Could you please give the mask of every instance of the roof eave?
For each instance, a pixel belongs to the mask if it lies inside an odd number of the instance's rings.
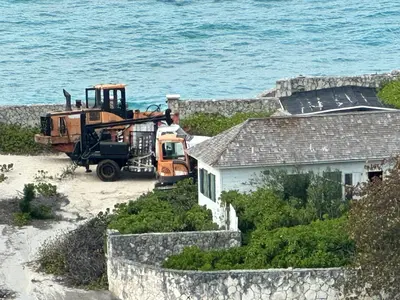
[[[268,164],[259,164],[261,165],[256,164],[241,166],[240,165],[236,166],[223,166],[219,165],[214,162],[212,166],[215,168],[222,169],[239,169],[255,167],[260,167],[265,168],[272,167],[293,166],[298,166],[313,165],[318,164],[318,165],[322,164],[343,163],[358,162],[373,161],[377,161],[389,158],[391,156],[388,156],[384,157],[378,157],[361,159],[341,160],[329,160],[310,162],[298,162],[294,163]]]

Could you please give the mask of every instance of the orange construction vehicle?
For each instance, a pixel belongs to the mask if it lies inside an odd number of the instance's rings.
[[[115,181],[119,179],[122,171],[144,174],[155,174],[157,178],[156,188],[167,188],[172,186],[180,180],[191,177],[196,179],[196,161],[190,158],[186,152],[188,135],[177,125],[173,125],[173,121],[171,117],[171,110],[167,109],[163,115],[103,123],[95,123],[87,124],[85,113],[80,116],[81,134],[70,156],[71,160],[78,166],[86,167],[86,172],[91,172],[90,165],[97,165],[96,171],[99,178],[103,181]],[[121,138],[116,141],[111,136],[109,131],[121,126],[125,128],[118,132]]]
[[[51,112],[41,117],[41,133],[35,135],[35,142],[42,144],[49,145],[55,150],[66,153],[69,157],[74,149],[75,143],[80,140],[81,128],[80,118],[83,111],[86,116],[86,124],[94,124],[114,122],[129,119],[140,119],[154,117],[164,115],[160,110],[160,105],[150,105],[144,113],[139,110],[128,110],[126,101],[125,84],[99,84],[86,89],[85,102],[83,106],[82,100],[76,100],[76,109],[72,109],[70,94],[65,89],[63,92],[66,99],[66,107],[65,111],[55,112]],[[123,129],[123,127],[115,127],[109,131],[114,141],[116,138],[117,131]],[[173,122],[177,124],[179,123],[178,117],[173,115]]]

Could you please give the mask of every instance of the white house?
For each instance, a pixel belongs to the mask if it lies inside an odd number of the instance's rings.
[[[286,116],[257,119],[251,119],[195,146],[189,150],[189,155],[197,159],[199,172],[199,205],[205,205],[213,211],[213,220],[220,225],[233,230],[237,230],[237,220],[236,215],[232,207],[222,207],[219,198],[222,191],[237,190],[243,192],[249,191],[255,187],[247,184],[251,179],[268,169],[284,168],[290,172],[296,168],[304,172],[311,171],[319,173],[328,169],[339,170],[342,184],[351,185],[366,181],[374,176],[383,176],[388,165],[382,166],[382,162],[400,153],[400,110],[392,111],[377,111]]]

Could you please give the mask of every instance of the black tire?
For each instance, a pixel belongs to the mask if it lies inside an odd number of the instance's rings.
[[[101,161],[97,166],[97,170],[96,168],[97,175],[102,181],[109,182],[118,180],[120,176],[121,170],[120,166],[113,160],[106,159],[108,160],[106,160]]]

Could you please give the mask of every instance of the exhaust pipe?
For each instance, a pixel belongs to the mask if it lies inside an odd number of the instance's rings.
[[[76,105],[77,109],[80,109],[82,106],[82,100],[76,100],[75,107]]]
[[[66,105],[65,110],[68,111],[72,111],[71,100],[71,95],[64,89],[63,88],[63,93],[66,99]]]

